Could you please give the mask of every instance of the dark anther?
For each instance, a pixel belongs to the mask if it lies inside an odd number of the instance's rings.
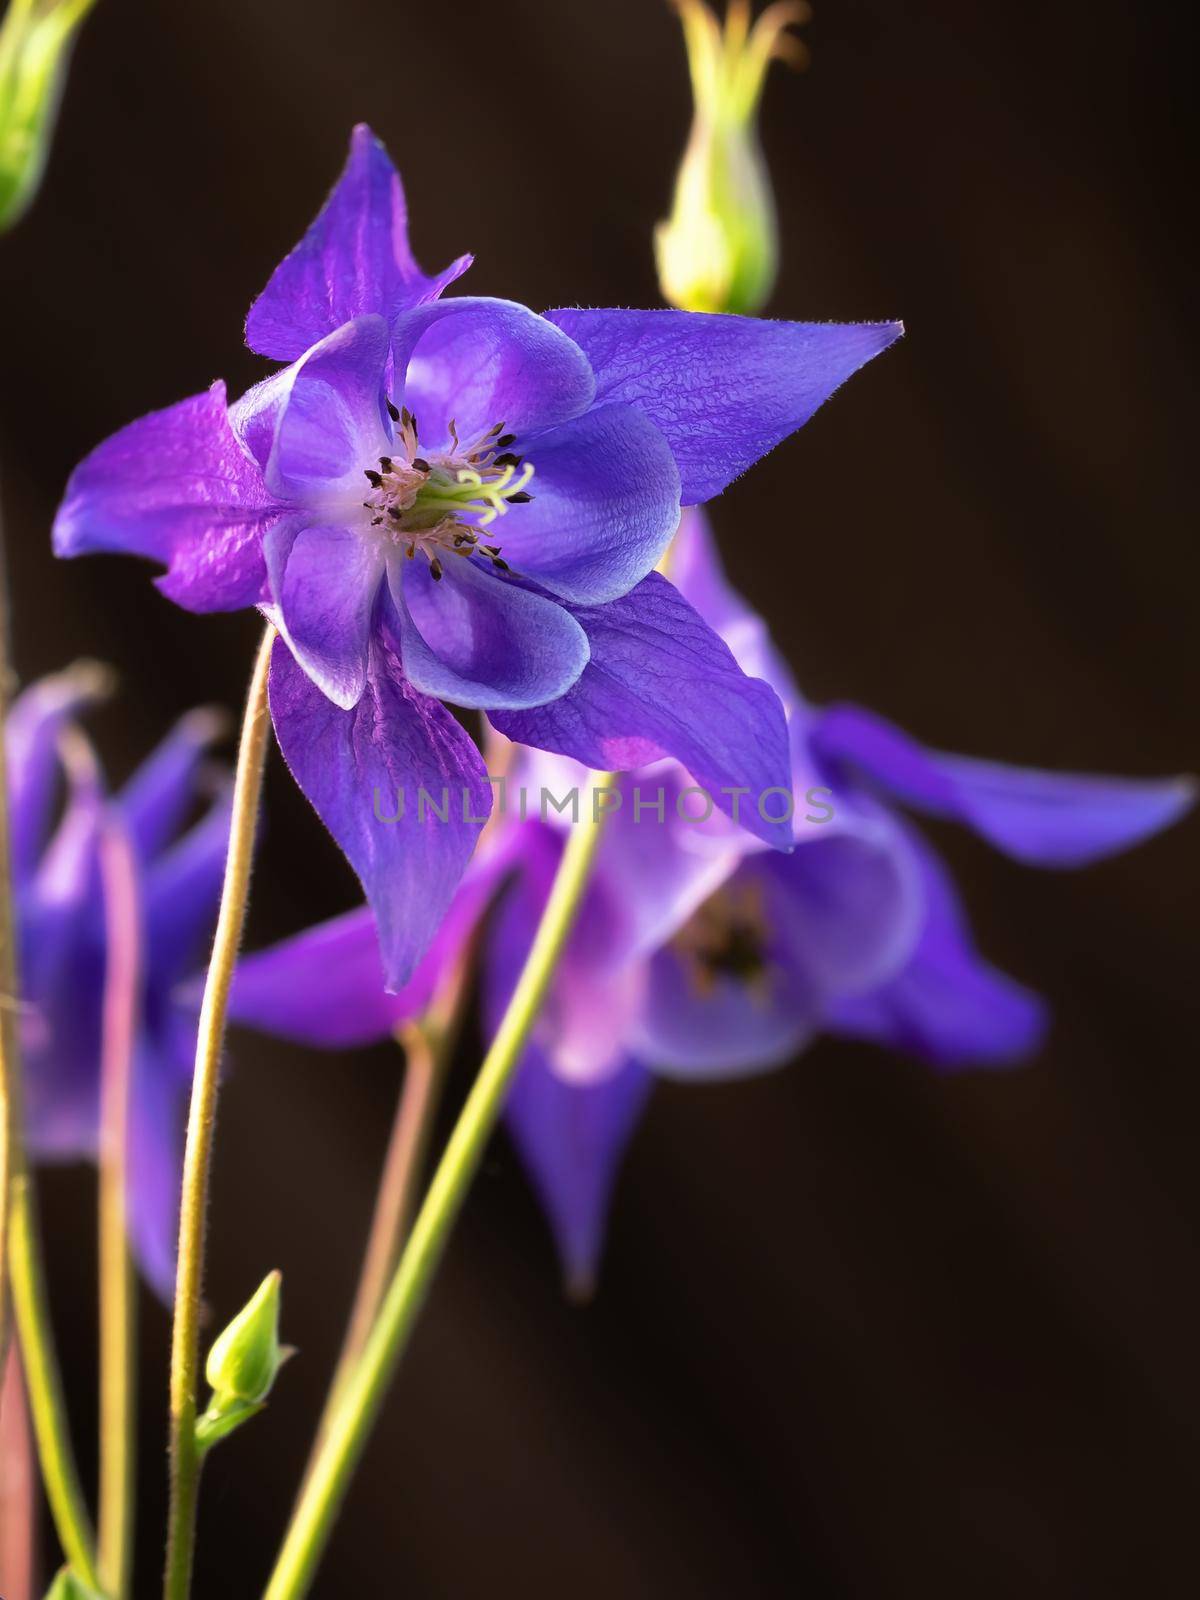
[[[393,469],[393,460],[388,456],[383,456],[379,458],[380,466],[385,473],[390,473]]]
[[[411,464],[413,468],[427,474],[431,470],[428,462],[423,458],[418,458],[413,459]]]
[[[495,557],[500,553],[501,547],[494,545],[490,545],[482,547],[489,556]]]
[[[402,418],[399,410],[389,398],[386,402],[388,412],[393,422],[399,422]]]
[[[463,533],[459,533],[454,536],[453,544],[456,548],[475,543],[474,535]]]
[[[414,420],[412,414],[406,406],[402,410],[400,419],[405,427],[409,426]]]
[[[439,559],[435,557],[430,560],[430,571],[431,577],[435,580],[440,580],[443,575],[443,570]]]
[[[534,497],[526,491],[518,491],[507,496],[508,504],[521,504],[530,502]]]
[[[514,443],[516,438],[516,434],[508,433],[496,439],[495,444],[502,448],[506,447]]]
[[[382,483],[382,479],[380,474],[374,470],[366,469],[364,474],[368,481],[376,488],[381,487]]]
[[[503,572],[508,572],[510,569],[509,564],[499,556],[492,555],[491,559],[495,568]]]
[[[403,514],[400,508],[390,505],[387,509],[387,515],[398,522],[402,520]]]
[[[492,465],[496,467],[511,466],[515,468],[520,466],[523,458],[509,452],[496,456]]]

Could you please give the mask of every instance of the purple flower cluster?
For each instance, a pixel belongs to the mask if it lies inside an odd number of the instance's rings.
[[[145,1276],[165,1298],[172,1289],[182,1147],[182,1113],[191,1080],[196,1024],[183,982],[203,959],[215,920],[228,836],[229,806],[224,784],[194,827],[180,831],[206,789],[202,779],[207,752],[219,724],[210,712],[186,716],[115,797],[108,798],[97,761],[73,720],[103,689],[99,670],[82,666],[33,684],[14,703],[7,726],[14,904],[20,965],[20,1023],[29,1146],[45,1162],[94,1157],[97,1150],[103,1001],[108,963],[101,858],[102,832],[112,819],[127,833],[136,865],[142,955],[136,1048],[132,1065],[129,1167],[131,1242]]]
[[[560,309],[539,315],[509,300],[442,295],[471,265],[466,256],[429,278],[411,256],[401,182],[380,144],[362,127],[326,206],[250,310],[246,338],[255,352],[287,364],[230,406],[221,385],[133,424],[97,448],[74,473],[53,532],[59,554],[129,551],[162,564],[161,590],[196,612],[257,607],[278,631],[269,685],[274,726],[288,766],[360,876],[369,905],[241,963],[230,1015],[290,1038],[336,1048],[366,1042],[421,1014],[491,906],[484,949],[486,1014],[496,1028],[535,935],[564,846],[560,827],[499,816],[471,861],[493,798],[480,753],[447,706],[478,710],[515,749],[516,772],[561,794],[596,768],[631,772],[667,799],[659,822],[628,807],[612,816],[578,917],[509,1097],[508,1124],[550,1215],[569,1282],[581,1289],[595,1278],[614,1173],[656,1075],[701,1080],[775,1068],[821,1031],[875,1040],[944,1067],[1012,1061],[1035,1049],[1045,1023],[1041,1001],[979,956],[952,882],[906,812],[953,819],[1030,865],[1079,866],[1166,827],[1192,800],[1191,786],[1029,772],[927,750],[867,711],[807,704],[760,621],[726,582],[699,507],[805,422],[843,380],[899,336],[899,324],[806,324],[684,312]],[[211,912],[220,852],[205,841],[154,934],[137,1115],[155,1129],[137,1142],[142,1213],[170,1214],[175,1148],[167,1117],[185,1075],[176,987],[185,939]],[[95,1136],[94,1007],[57,1007],[47,985],[81,961],[93,996],[103,967],[94,918],[67,935],[22,878],[31,962],[28,993],[85,1042],[31,1041],[43,1149],[80,1150]],[[123,804],[147,864],[161,843],[190,763],[177,738]],[[832,816],[782,821],[738,796],[832,791]],[[464,797],[447,815],[378,817],[375,796],[424,791]],[[724,809],[697,825],[673,802],[694,786]],[[146,1237],[142,1254],[160,1281],[170,1261],[169,1243]],[[48,874],[78,896],[94,860]],[[159,862],[147,871],[147,918],[157,909]],[[89,803],[80,795],[59,830],[69,836]],[[36,787],[37,760],[16,763]],[[35,802],[16,796],[19,825]]]
[[[475,845],[480,823],[380,828],[372,815],[372,791],[447,787],[476,796],[467,818],[486,817],[491,797],[478,750],[445,706],[480,709],[508,737],[597,767],[626,769],[669,755],[716,793],[725,785],[777,786],[787,781],[787,730],[775,690],[742,672],[726,644],[656,569],[685,507],[708,500],[801,425],[850,374],[900,335],[899,324],[808,324],[681,312],[560,309],[539,315],[509,300],[440,296],[470,265],[466,257],[429,279],[410,254],[401,181],[380,144],[360,126],[344,173],[309,232],[276,271],[247,318],[250,347],[288,365],[228,406],[222,384],[129,426],[94,451],[73,474],[53,534],[60,555],[123,550],[161,562],[163,592],[196,612],[258,607],[282,635],[272,663],[271,708],[279,743],[294,775],[357,871],[377,920],[388,985],[402,988],[427,949]],[[752,820],[766,842],[788,848],[787,830]]]

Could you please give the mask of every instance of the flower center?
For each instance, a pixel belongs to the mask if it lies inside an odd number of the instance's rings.
[[[482,543],[481,532],[513,505],[527,503],[533,498],[526,490],[534,468],[509,450],[516,436],[504,433],[504,423],[497,423],[473,441],[460,442],[453,418],[448,425],[450,448],[421,454],[416,416],[406,407],[398,410],[389,402],[388,409],[397,426],[391,454],[379,458],[378,468],[364,471],[373,492],[362,504],[371,514],[371,526],[380,530],[411,559],[420,551],[428,558],[432,578],[441,579],[445,556],[483,554],[501,573],[509,570],[497,544]]]
[[[701,998],[711,997],[721,979],[729,979],[749,989],[756,998],[766,999],[772,977],[768,952],[768,923],[761,889],[756,883],[731,884],[724,885],[697,909],[672,942],[687,967],[691,982]]]

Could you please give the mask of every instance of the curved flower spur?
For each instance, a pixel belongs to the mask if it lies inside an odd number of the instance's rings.
[[[74,473],[53,531],[59,555],[121,550],[160,561],[164,593],[196,612],[257,606],[281,631],[272,667],[271,705],[277,736],[292,772],[358,873],[377,918],[388,985],[401,987],[429,944],[491,807],[490,786],[476,747],[443,705],[482,709],[502,733],[596,767],[625,769],[671,754],[706,787],[786,785],[789,761],[783,712],[772,688],[745,675],[722,640],[655,569],[686,506],[709,499],[806,421],[843,380],[900,335],[900,324],[804,324],[671,311],[555,310],[541,316],[509,300],[438,297],[470,264],[465,256],[431,279],[412,260],[401,181],[381,145],[359,126],[341,179],[305,238],[278,268],[247,318],[251,348],[291,364],[228,407],[222,385],[128,426],[93,452]],[[382,827],[373,813],[373,792],[416,794],[452,795],[447,821],[420,817],[411,802],[397,825]],[[790,849],[787,828],[748,818],[765,842]]]

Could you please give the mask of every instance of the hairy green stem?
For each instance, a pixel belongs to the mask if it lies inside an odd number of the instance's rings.
[[[243,929],[269,730],[267,689],[275,629],[268,625],[261,644],[248,694],[238,754],[228,852],[216,933],[202,1001],[184,1160],[170,1373],[170,1495],[164,1600],[184,1600],[190,1591],[201,1458],[195,1436],[200,1314],[209,1178],[227,1005]]]
[[[595,806],[591,818],[576,823],[566,847],[530,952],[505,1014],[437,1168],[362,1355],[347,1384],[304,1486],[263,1600],[300,1600],[310,1587],[340,1505],[428,1291],[500,1111],[512,1075],[537,1016],[582,900],[602,831],[603,812]],[[603,776],[595,775],[593,789],[605,783]]]

